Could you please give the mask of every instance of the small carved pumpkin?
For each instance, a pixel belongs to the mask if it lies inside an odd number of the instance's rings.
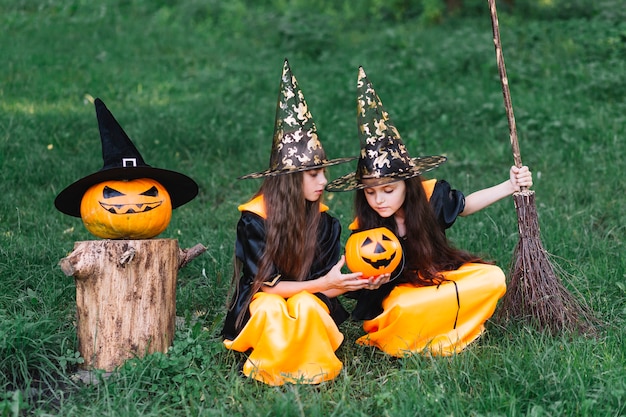
[[[148,239],[156,236],[166,229],[171,219],[172,207],[170,196],[166,189],[157,181],[149,178],[128,180],[110,180],[92,186],[84,194],[81,201],[80,211],[82,220],[86,228],[95,236],[106,239]]]
[[[387,273],[392,273],[400,263],[402,258],[402,247],[397,237],[388,229],[384,227],[380,227],[354,233],[347,240],[345,249],[346,263],[349,269],[353,272],[363,272],[362,278],[367,278],[376,276]]]

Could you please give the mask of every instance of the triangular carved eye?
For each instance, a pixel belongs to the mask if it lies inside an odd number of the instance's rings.
[[[150,189],[140,194],[140,195],[152,197],[157,197],[158,195],[158,189],[154,186],[153,185]]]
[[[125,194],[108,186],[105,186],[103,190],[103,196],[106,200],[107,199],[115,197],[124,196]]]

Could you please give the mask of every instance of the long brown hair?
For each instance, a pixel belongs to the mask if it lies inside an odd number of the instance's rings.
[[[484,262],[481,258],[468,252],[455,248],[448,240],[443,229],[438,222],[421,183],[423,179],[419,176],[405,180],[406,189],[405,200],[402,206],[405,214],[406,240],[404,244],[405,258],[405,268],[402,276],[408,281],[418,285],[430,285],[439,283],[442,278],[440,272],[458,269],[463,264],[469,262]],[[365,196],[364,190],[357,190],[355,197],[355,209],[360,229],[367,229],[381,226],[385,226],[397,234],[398,229],[395,217],[383,218],[376,213],[369,205]]]
[[[266,211],[265,227],[266,237],[266,243],[265,250],[259,261],[257,274],[254,278],[247,305],[249,305],[252,296],[261,289],[263,282],[270,280],[277,269],[282,275],[282,279],[299,281],[306,280],[316,254],[317,231],[320,221],[320,210],[321,198],[314,202],[310,202],[305,198],[303,190],[303,171],[282,175],[266,177],[259,190],[254,196],[263,195]],[[239,263],[235,259],[235,268],[233,278],[236,292],[240,276]],[[248,309],[247,307],[242,310],[237,318],[236,325],[240,326]]]

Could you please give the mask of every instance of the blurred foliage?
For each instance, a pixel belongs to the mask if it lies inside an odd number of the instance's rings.
[[[164,18],[181,22],[229,27],[235,32],[252,22],[275,18],[306,22],[306,17],[311,13],[324,16],[337,24],[369,24],[379,22],[400,22],[419,18],[423,23],[432,24],[452,16],[463,17],[483,15],[486,7],[486,0],[228,0],[110,0],[96,3],[89,0],[69,0],[61,2],[53,0],[0,0],[0,9],[28,12],[44,12],[51,16],[58,15],[70,17],[79,11],[90,7],[96,16],[106,10],[116,9],[121,13],[131,12],[138,16],[159,15]],[[560,19],[591,18],[601,15],[617,22],[622,21],[626,13],[622,0],[502,0],[497,3],[498,11],[514,14],[521,18],[546,19]],[[314,30],[320,22],[312,21],[303,30]]]

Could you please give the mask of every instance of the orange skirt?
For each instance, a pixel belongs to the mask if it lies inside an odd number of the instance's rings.
[[[383,302],[383,313],[371,320],[364,321],[363,328],[368,333],[357,340],[358,344],[375,346],[392,356],[400,357],[415,353],[428,353],[445,356],[460,352],[470,343],[479,337],[484,330],[484,323],[493,315],[498,300],[504,295],[506,290],[505,275],[499,267],[487,264],[469,263],[463,265],[457,270],[442,273],[447,280],[436,286],[426,286],[420,287],[409,284],[398,285]]]
[[[287,299],[274,294],[259,292],[254,296],[249,308],[251,317],[235,340],[224,340],[226,348],[242,352],[252,350],[243,367],[243,373],[247,376],[271,385],[282,385],[286,383],[316,384],[335,378],[342,369],[342,363],[334,353],[343,341],[343,337],[329,313],[328,307],[317,297],[307,292],[301,292]]]

